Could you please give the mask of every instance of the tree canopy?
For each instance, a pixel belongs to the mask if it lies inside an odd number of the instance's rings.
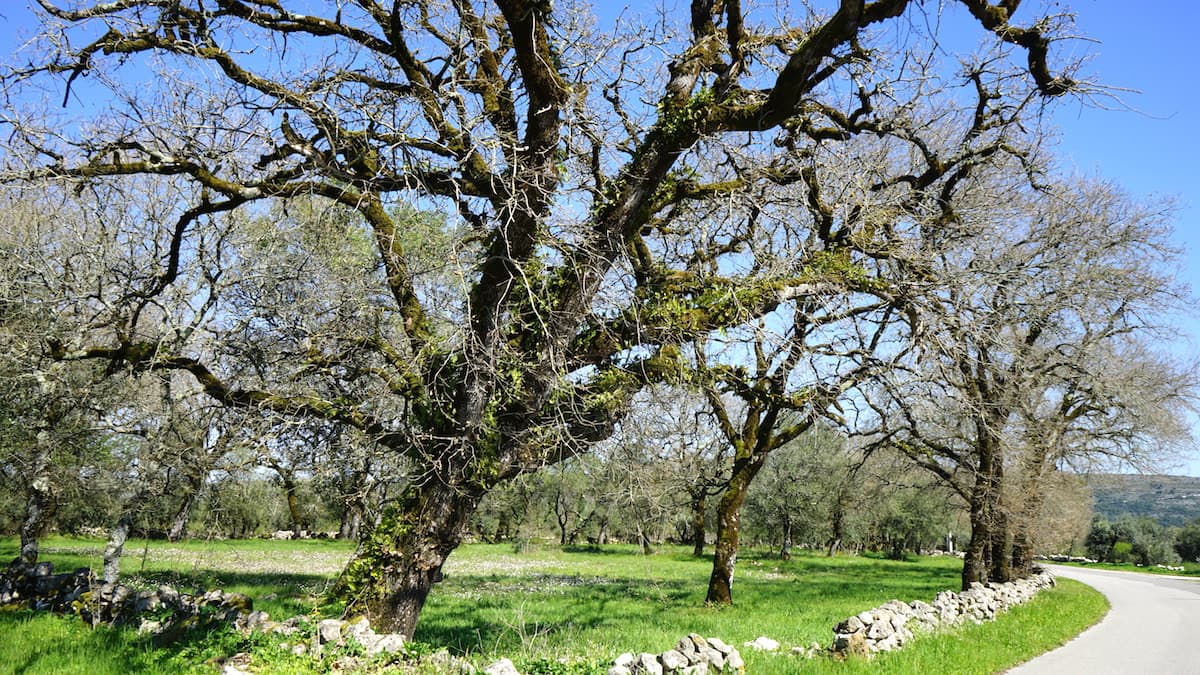
[[[692,0],[689,12],[597,18],[584,3],[438,1],[130,0],[63,3],[38,0],[42,31],[0,81],[6,98],[3,181],[40,204],[91,198],[96,217],[77,236],[106,252],[98,291],[79,289],[62,300],[70,325],[46,337],[50,358],[105,361],[115,370],[181,372],[215,401],[273,419],[302,419],[356,429],[414,466],[404,495],[373,531],[340,581],[350,608],[410,635],[427,592],[483,495],[502,481],[575,455],[612,432],[634,394],[650,383],[685,380],[702,352],[811,315],[866,302],[876,327],[906,294],[889,280],[912,269],[896,256],[915,236],[955,222],[957,193],[985,166],[998,163],[1026,182],[1040,170],[1040,141],[1029,122],[1043,101],[1078,88],[1070,64],[1055,72],[1049,53],[1068,16],[1018,18],[1019,0],[934,2],[844,0],[821,7]],[[981,53],[946,64],[930,17],[944,10],[990,39]],[[761,395],[771,405],[810,414],[830,399],[822,368]],[[854,358],[866,328],[827,348],[837,358]],[[316,227],[292,219],[297,209],[315,210]],[[38,104],[39,87],[53,91],[52,100]]]

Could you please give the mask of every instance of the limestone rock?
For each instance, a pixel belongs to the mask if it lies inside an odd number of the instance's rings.
[[[777,651],[780,647],[780,642],[765,636],[760,636],[754,640],[745,642],[744,646],[749,647],[757,651]]]
[[[694,664],[698,661],[696,644],[691,640],[689,636],[681,639],[674,650],[683,655],[688,660],[689,664]]]
[[[506,658],[503,658],[489,665],[484,671],[485,675],[520,675],[512,661]]]
[[[341,629],[342,635],[347,639],[352,639],[364,647],[368,647],[369,643],[373,643],[379,637],[370,626],[369,621],[365,617],[345,623]]]
[[[632,672],[648,675],[663,675],[664,671],[663,666],[659,663],[657,655],[648,653],[641,653],[635,659],[633,665]]]
[[[676,650],[669,650],[659,655],[659,660],[666,672],[670,672],[687,667],[690,663],[688,657]]]
[[[834,631],[837,633],[842,633],[847,634],[862,631],[865,627],[864,623],[856,616],[852,616],[836,625]]]
[[[726,665],[727,660],[726,655],[714,648],[708,647],[704,652],[705,660],[709,663],[711,667],[719,671],[723,671]]]
[[[317,632],[320,644],[333,643],[337,643],[341,638],[341,633],[344,622],[336,619],[326,619],[319,622]]]
[[[727,655],[733,651],[733,647],[717,638],[707,638],[708,645],[723,655]]]
[[[864,632],[858,632],[849,634],[839,634],[835,637],[834,646],[834,651],[836,654],[853,656],[868,656],[868,651]]]
[[[743,673],[745,669],[745,665],[744,661],[737,650],[733,650],[726,656],[726,671],[734,673]]]

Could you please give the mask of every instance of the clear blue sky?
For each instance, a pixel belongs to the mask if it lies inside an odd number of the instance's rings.
[[[1120,102],[1100,98],[1111,110],[1075,102],[1061,104],[1056,116],[1062,130],[1061,152],[1065,166],[1114,179],[1136,195],[1159,195],[1177,198],[1180,207],[1175,224],[1175,240],[1185,250],[1179,278],[1200,290],[1200,69],[1197,51],[1200,4],[1185,0],[1147,0],[1140,2],[1109,0],[1064,0],[1055,6],[1069,9],[1077,15],[1077,33],[1096,42],[1076,41],[1056,44],[1057,53],[1068,57],[1087,53],[1090,58],[1083,75],[1099,84],[1136,91],[1119,92]],[[0,57],[13,53],[17,33],[28,34],[32,27],[27,1],[7,0],[0,9]],[[1194,311],[1178,320],[1181,335],[1174,349],[1181,358],[1200,359],[1200,312]],[[639,3],[596,0],[601,14],[612,16],[623,6]],[[1176,471],[1200,477],[1200,454],[1195,455]],[[1018,16],[1027,17],[1037,10],[1035,1]]]
[[[1200,4],[1183,0],[1147,0],[1139,3],[1108,0],[1076,0],[1068,3],[1077,16],[1077,32],[1099,42],[1092,44],[1080,43],[1075,49],[1092,55],[1084,74],[1100,84],[1137,91],[1119,93],[1124,110],[1111,101],[1112,110],[1069,103],[1056,114],[1062,133],[1061,153],[1066,166],[1114,179],[1135,195],[1158,195],[1174,197],[1180,206],[1175,223],[1175,241],[1185,250],[1179,279],[1200,291],[1200,78],[1197,28],[1200,24]],[[1177,322],[1181,334],[1174,347],[1179,358],[1200,359],[1200,312],[1194,307]],[[1194,455],[1174,472],[1200,477],[1200,455]],[[1200,426],[1194,426],[1200,438]]]

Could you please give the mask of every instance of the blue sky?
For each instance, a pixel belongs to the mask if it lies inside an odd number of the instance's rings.
[[[1076,13],[1078,34],[1089,39],[1056,44],[1057,53],[1066,58],[1086,54],[1089,59],[1083,74],[1087,79],[1115,89],[1119,99],[1098,98],[1099,106],[1076,101],[1060,104],[1055,116],[1062,129],[1060,150],[1065,167],[1114,179],[1136,195],[1175,197],[1179,205],[1173,238],[1184,251],[1179,279],[1200,289],[1200,145],[1200,81],[1196,26],[1200,25],[1200,4],[1182,0],[1147,0],[1143,2],[1122,2],[1114,0],[1076,0],[1053,4],[1060,10]],[[16,33],[29,34],[31,23],[28,1],[8,2],[0,10],[0,57],[7,57],[16,46]],[[1180,335],[1173,347],[1179,358],[1196,359],[1200,356],[1200,312],[1192,311],[1178,320]],[[1195,454],[1174,472],[1200,476],[1200,454]],[[628,3],[599,1],[600,14],[612,16]],[[1032,3],[1018,17],[1032,15],[1037,3]]]
[[[1073,50],[1091,55],[1084,74],[1099,84],[1136,91],[1118,93],[1121,102],[1100,100],[1108,109],[1071,102],[1061,106],[1056,116],[1061,128],[1061,153],[1065,166],[1116,180],[1135,195],[1175,197],[1179,207],[1175,221],[1175,241],[1184,251],[1179,279],[1200,290],[1200,78],[1196,28],[1200,19],[1200,4],[1183,1],[1118,2],[1111,0],[1074,1],[1071,6],[1077,16],[1078,33],[1098,42],[1078,44]],[[1200,355],[1200,313],[1194,308],[1178,319],[1179,336],[1173,349],[1180,358],[1196,360]],[[1196,453],[1174,472],[1200,477],[1200,457]]]

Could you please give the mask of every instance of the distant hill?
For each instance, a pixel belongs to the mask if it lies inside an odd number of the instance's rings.
[[[1126,514],[1151,518],[1164,525],[1178,526],[1200,518],[1200,478],[1194,477],[1159,475],[1093,474],[1085,478],[1095,497],[1095,512],[1111,520]]]

